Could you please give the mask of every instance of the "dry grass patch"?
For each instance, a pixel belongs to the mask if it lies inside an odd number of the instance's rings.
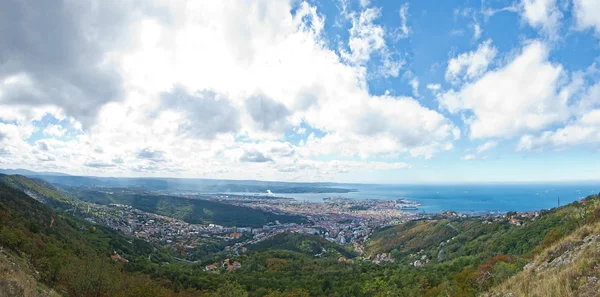
[[[0,248],[0,297],[55,297],[60,295],[37,281],[35,276],[37,273],[26,260]]]
[[[546,296],[562,296],[566,297],[575,296],[600,296],[600,222],[593,225],[585,225],[566,238],[557,242],[536,256],[532,264],[527,265],[524,270],[493,290],[488,296],[503,296],[524,297],[535,296],[539,297]]]

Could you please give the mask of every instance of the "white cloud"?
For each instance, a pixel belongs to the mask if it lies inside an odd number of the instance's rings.
[[[385,38],[385,31],[383,27],[373,23],[376,20],[381,16],[381,10],[377,8],[367,8],[357,16],[353,14],[351,17],[352,25],[349,31],[350,37],[349,36],[348,46],[350,50],[350,53],[344,53],[343,57],[355,65],[363,65],[370,60],[372,53],[384,51],[387,49]]]
[[[64,128],[60,125],[50,125],[44,129],[43,133],[49,136],[54,137],[60,137],[64,136],[66,132],[67,132],[65,128]]]
[[[477,158],[478,157],[474,154],[468,154],[462,157],[461,158],[461,159],[466,161],[471,160],[473,160]]]
[[[385,43],[386,31],[376,22],[382,11],[371,7],[351,17],[349,52],[339,56],[322,34],[326,18],[310,4],[284,1],[224,2],[191,1],[184,7],[181,2],[169,1],[157,13],[123,6],[110,6],[118,17],[125,15],[126,28],[115,37],[125,41],[114,48],[101,47],[94,57],[105,57],[117,73],[118,96],[108,96],[110,90],[97,90],[99,84],[87,85],[84,94],[95,91],[93,103],[81,100],[72,108],[83,109],[90,103],[88,115],[66,107],[40,95],[35,113],[13,116],[13,111],[26,112],[28,108],[17,104],[1,105],[0,118],[13,117],[20,122],[0,131],[2,141],[5,152],[0,161],[5,166],[48,170],[52,168],[77,174],[108,175],[179,176],[313,180],[355,170],[382,170],[408,168],[408,164],[394,160],[387,162],[370,162],[370,157],[403,154],[426,157],[452,148],[452,142],[460,136],[460,130],[444,116],[409,97],[372,96],[366,86],[367,62],[375,55],[379,55],[388,74],[397,77],[403,62],[393,59]],[[75,131],[76,136],[43,139],[48,151],[24,141],[34,132],[21,131],[16,138],[11,131],[31,127],[31,121],[42,117],[48,109],[57,117],[75,119],[71,127],[85,121],[85,131]],[[286,133],[296,130],[302,136],[300,124],[322,131],[324,138],[313,137],[298,145],[284,142]],[[26,71],[21,77],[18,73],[0,77],[3,85],[37,83],[37,77]],[[314,161],[315,157],[327,154],[336,158],[339,154],[361,161]],[[78,59],[60,84],[73,80],[74,69],[90,70],[78,64]],[[286,164],[296,164],[295,171],[279,171]],[[18,88],[36,93],[40,88]],[[47,137],[61,132],[48,129]],[[83,19],[87,13],[68,16]],[[93,70],[104,79],[106,72]],[[134,11],[136,18],[126,18]]]
[[[453,113],[468,111],[468,114],[464,114],[465,122],[469,125],[471,138],[504,137],[510,137],[519,136],[526,132],[538,131],[552,124],[566,120],[569,116],[567,104],[569,97],[568,92],[562,93],[560,86],[564,72],[562,66],[548,61],[548,49],[541,41],[530,41],[522,49],[508,64],[498,69],[485,73],[479,80],[463,85],[459,91],[452,90],[439,94],[438,98],[441,107]]]
[[[441,85],[439,84],[427,84],[427,89],[428,89],[435,93],[441,89]]]
[[[106,102],[123,100],[123,89],[121,75],[118,70],[118,64],[111,52],[125,49],[128,44],[124,40],[137,16],[147,13],[152,4],[136,7],[133,2],[121,1],[117,9],[114,4],[102,0],[90,5],[80,5],[58,1],[49,1],[30,3],[26,1],[1,1],[0,6],[0,28],[9,28],[0,35],[0,53],[3,63],[0,73],[0,104],[4,107],[21,107],[46,112],[50,108],[58,109],[75,118],[87,128],[93,124],[97,112]]]
[[[588,112],[576,120],[570,123],[564,127],[560,128],[555,131],[545,131],[538,136],[526,135],[521,138],[517,148],[519,150],[540,150],[548,146],[560,149],[586,144],[596,144],[600,143],[600,109],[596,109]]]
[[[396,37],[401,39],[403,38],[407,38],[410,34],[410,29],[407,24],[407,17],[408,13],[409,5],[410,4],[407,3],[403,4],[399,12],[399,15],[401,20],[401,24],[399,28],[398,27],[398,32]]]
[[[594,29],[597,36],[600,37],[600,1],[594,0],[573,0],[573,13],[576,21],[576,25],[579,30],[584,30],[588,28]]]
[[[410,86],[411,85],[413,92],[413,96],[417,97],[421,96],[419,94],[419,80],[415,77],[413,77],[409,82]]]
[[[449,60],[445,76],[447,81],[458,83],[462,77],[467,80],[471,80],[479,77],[485,72],[497,53],[496,48],[491,45],[491,40],[487,40],[479,45],[475,51],[460,54],[456,57]]]
[[[564,126],[553,131],[545,131],[538,135],[529,134],[522,136],[517,146],[517,150],[542,150],[546,148],[564,149],[581,145],[600,144],[600,82],[590,86],[581,94],[581,98],[572,106],[572,110],[575,117]]]
[[[407,152],[414,156],[420,156],[431,157],[434,153],[452,148],[451,141],[458,138],[460,134],[460,130],[439,113],[423,107],[415,100],[411,98],[400,98],[388,96],[374,97],[369,100],[364,100],[349,94],[346,98],[344,106],[332,105],[326,106],[321,113],[315,114],[316,118],[310,117],[306,118],[309,123],[317,119],[324,124],[323,130],[334,130],[323,138],[308,139],[307,146],[314,152],[320,154],[329,154],[337,152],[347,156],[358,155],[364,158],[373,155],[396,155],[402,152]],[[322,128],[318,124],[313,127]],[[325,118],[328,122],[322,122]]]
[[[497,142],[495,141],[489,141],[477,147],[476,151],[479,155],[480,154],[496,147],[497,146]]]
[[[480,145],[475,148],[475,153],[471,153],[461,157],[461,160],[470,161],[468,160],[473,160],[477,159],[484,160],[488,158],[488,156],[482,155],[484,153],[496,147],[498,142],[494,141],[488,141]]]
[[[557,5],[557,0],[522,0],[521,5],[520,4],[522,18],[532,27],[540,29],[551,38],[557,38],[560,21],[563,16]]]
[[[345,17],[350,20],[351,24],[349,31],[349,37],[347,45],[350,51],[346,51],[344,48],[340,48],[341,57],[348,63],[356,67],[355,71],[362,77],[363,82],[363,86],[365,86],[367,74],[367,64],[375,55],[379,58],[381,63],[377,68],[377,75],[385,77],[398,77],[400,70],[405,63],[403,59],[397,59],[389,49],[386,40],[386,36],[390,35],[382,25],[375,23],[381,16],[381,8],[372,7],[364,9],[359,14],[358,12],[344,13]],[[397,30],[401,31],[398,35],[392,32],[392,37],[399,38],[403,38],[402,35],[402,30],[409,30],[405,23],[406,17],[404,15],[404,25]]]
[[[485,3],[486,2],[482,1],[482,11],[483,15],[487,18],[489,18],[493,16],[498,13],[505,12],[511,12],[518,13],[520,8],[515,4],[497,9],[487,8],[483,7]]]
[[[474,40],[478,40],[480,39],[483,32],[483,30],[480,25],[479,23],[474,23],[473,26],[473,38]]]

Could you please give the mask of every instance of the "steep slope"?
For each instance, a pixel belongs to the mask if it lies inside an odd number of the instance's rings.
[[[60,296],[60,295],[40,282],[37,276],[40,273],[34,269],[29,261],[15,254],[0,247],[0,297],[24,296],[39,297],[51,297]]]
[[[516,297],[537,296],[562,296],[566,297],[573,296],[591,297],[600,295],[600,222],[595,224],[582,226],[575,232],[569,236],[557,242],[540,253],[534,258],[533,262],[525,266],[525,269],[496,288],[487,296],[491,297],[512,296]]]
[[[587,197],[589,204],[585,206],[578,202],[556,209],[539,211],[535,213],[519,214],[514,213],[502,218],[458,218],[436,217],[426,220],[415,221],[400,225],[379,230],[372,235],[365,250],[371,255],[386,252],[390,252],[398,258],[404,258],[417,253],[428,256],[433,261],[441,262],[466,256],[480,255],[489,257],[497,254],[520,255],[530,256],[533,251],[541,244],[555,237],[567,235],[572,232],[580,225],[585,223],[579,213],[586,210],[590,219],[593,215],[592,204],[599,200],[598,195]]]
[[[2,253],[8,264],[0,264],[0,286],[5,286],[3,293],[11,292],[11,296],[31,296],[28,292],[35,291],[45,296],[44,286],[52,288],[61,294],[72,296],[127,296],[131,292],[139,291],[156,296],[167,296],[169,291],[156,283],[148,283],[146,276],[133,275],[125,272],[122,263],[111,261],[110,256],[115,250],[129,250],[133,256],[136,249],[134,245],[120,235],[105,229],[74,219],[62,216],[15,187],[16,183],[6,184],[0,181],[0,246]],[[53,188],[38,188],[42,192],[52,193]],[[18,182],[30,182],[19,178]],[[133,294],[132,296],[150,296]],[[47,294],[53,294],[51,290]]]
[[[419,267],[425,275],[429,275],[426,282],[428,288],[420,293],[426,296],[474,296],[501,284],[507,279],[520,271],[533,257],[563,238],[570,235],[577,229],[600,221],[600,197],[594,194],[581,202],[577,202],[549,211],[541,211],[538,216],[529,214],[521,215],[515,213],[509,214],[513,219],[505,218],[488,219],[482,218],[444,218],[440,217],[406,224],[380,230],[374,234],[366,249],[370,256],[388,251],[398,262]]]
[[[69,207],[72,200],[68,195],[46,182],[41,180],[33,179],[20,175],[8,175],[0,174],[0,183],[15,189],[17,189],[22,191],[32,198],[49,206],[60,209]]]

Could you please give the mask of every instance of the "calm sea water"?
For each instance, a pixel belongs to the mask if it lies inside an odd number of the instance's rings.
[[[596,194],[600,192],[600,183],[571,184],[559,183],[557,184],[504,184],[458,185],[353,185],[349,187],[358,190],[358,192],[339,194],[318,194],[314,193],[298,194],[274,194],[278,196],[287,197],[302,201],[313,202],[322,202],[325,197],[341,197],[355,199],[383,199],[387,200],[406,199],[414,201],[424,205],[418,209],[432,214],[445,210],[452,210],[465,213],[471,212],[518,211],[531,211],[556,207],[558,198],[562,205],[584,198],[591,194]]]

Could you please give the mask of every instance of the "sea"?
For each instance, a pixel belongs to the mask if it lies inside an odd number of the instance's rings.
[[[325,198],[344,198],[364,200],[369,199],[382,199],[389,200],[406,199],[421,204],[416,211],[430,213],[437,213],[448,210],[464,213],[487,213],[517,211],[534,211],[551,208],[570,203],[600,192],[600,182],[596,183],[587,182],[585,183],[547,183],[501,184],[419,185],[352,185],[347,187],[358,191],[347,193],[314,193],[282,194],[274,193],[274,196],[292,198],[299,201],[318,203],[323,202]],[[248,193],[235,193],[239,194],[250,194]]]

